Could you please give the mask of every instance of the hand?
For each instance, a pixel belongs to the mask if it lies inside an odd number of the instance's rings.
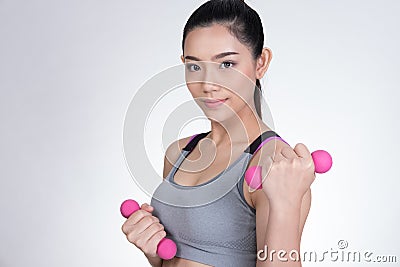
[[[129,242],[133,243],[136,247],[140,249],[146,256],[154,258],[158,257],[157,252],[157,246],[162,239],[166,236],[166,232],[164,230],[164,226],[160,223],[159,219],[150,213],[155,209],[146,203],[143,203],[140,210],[138,210],[129,216],[129,217],[122,226],[122,231],[126,236]]]
[[[315,179],[315,166],[310,152],[304,144],[298,143],[293,150],[290,146],[286,146],[276,153],[273,159],[269,156],[266,160],[263,160],[262,177],[263,177],[262,188],[272,205],[285,206],[300,208],[301,204],[302,198],[312,183]]]

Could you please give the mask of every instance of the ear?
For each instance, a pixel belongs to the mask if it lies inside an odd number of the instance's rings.
[[[267,70],[272,58],[272,52],[270,48],[266,47],[264,47],[261,54],[257,60],[256,71],[256,77],[257,79],[261,79],[264,75]]]
[[[184,63],[184,58],[182,54],[181,57],[180,56],[182,63]]]

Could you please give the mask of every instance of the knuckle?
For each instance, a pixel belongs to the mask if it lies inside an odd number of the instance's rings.
[[[160,224],[158,223],[153,223],[150,227],[149,229],[153,234],[161,230],[163,230],[164,227]]]
[[[276,167],[280,169],[280,168],[284,168],[286,166],[286,162],[283,160],[279,160],[281,161],[276,162]]]
[[[148,212],[142,209],[137,211],[140,216],[143,217],[147,216],[148,214]]]
[[[125,223],[121,226],[122,233],[123,232],[126,236],[127,232],[127,227]]]
[[[296,168],[297,166],[297,168],[302,166],[302,162],[300,158],[294,158],[292,159],[292,163]]]
[[[166,236],[166,233],[163,229],[163,231],[161,231],[156,234],[158,239],[160,239],[160,240]]]
[[[164,229],[164,226],[163,225],[159,223],[155,223],[153,226],[153,229],[154,227],[155,231],[159,231]]]
[[[282,151],[286,151],[291,152],[294,150],[289,146],[284,146],[282,149]]]
[[[126,235],[127,239],[129,242],[134,244],[137,245],[137,236],[132,232]]]
[[[304,162],[303,167],[305,170],[312,170],[314,169],[313,165],[313,161],[311,160]]]
[[[158,218],[154,216],[149,216],[152,223],[156,223],[159,222]]]
[[[126,235],[130,233],[130,231],[131,233],[133,229],[132,225],[125,223],[124,223],[121,228],[122,232]]]
[[[136,246],[142,250],[145,249],[145,243],[141,240],[143,239],[139,239],[136,243]]]
[[[141,249],[143,249],[145,246],[146,242],[147,241],[141,238],[139,240],[138,238],[135,242],[136,246],[140,248]]]
[[[127,220],[128,221],[132,224],[136,224],[142,217],[141,213],[138,211],[134,212]]]
[[[153,218],[152,220],[151,216],[146,216],[142,219],[143,223],[149,224],[153,222]]]

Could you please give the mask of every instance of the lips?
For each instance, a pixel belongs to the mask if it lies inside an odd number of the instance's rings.
[[[223,102],[227,99],[207,99],[205,100],[204,101],[204,102],[208,103],[212,103]]]
[[[204,100],[205,105],[209,108],[214,108],[219,106],[224,103],[227,99],[208,99]]]

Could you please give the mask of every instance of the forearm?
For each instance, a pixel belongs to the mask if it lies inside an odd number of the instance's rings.
[[[163,260],[159,257],[158,256],[156,257],[152,257],[148,256],[145,254],[144,254],[148,260],[151,266],[154,267],[161,267],[162,265]]]
[[[268,249],[264,251],[264,257],[267,257],[265,261],[258,260],[257,267],[301,267],[301,263],[300,258],[297,262],[295,259],[300,256],[300,235],[299,231],[300,223],[301,204],[298,205],[287,207],[272,205],[271,204],[268,218],[268,222],[264,242]]]

